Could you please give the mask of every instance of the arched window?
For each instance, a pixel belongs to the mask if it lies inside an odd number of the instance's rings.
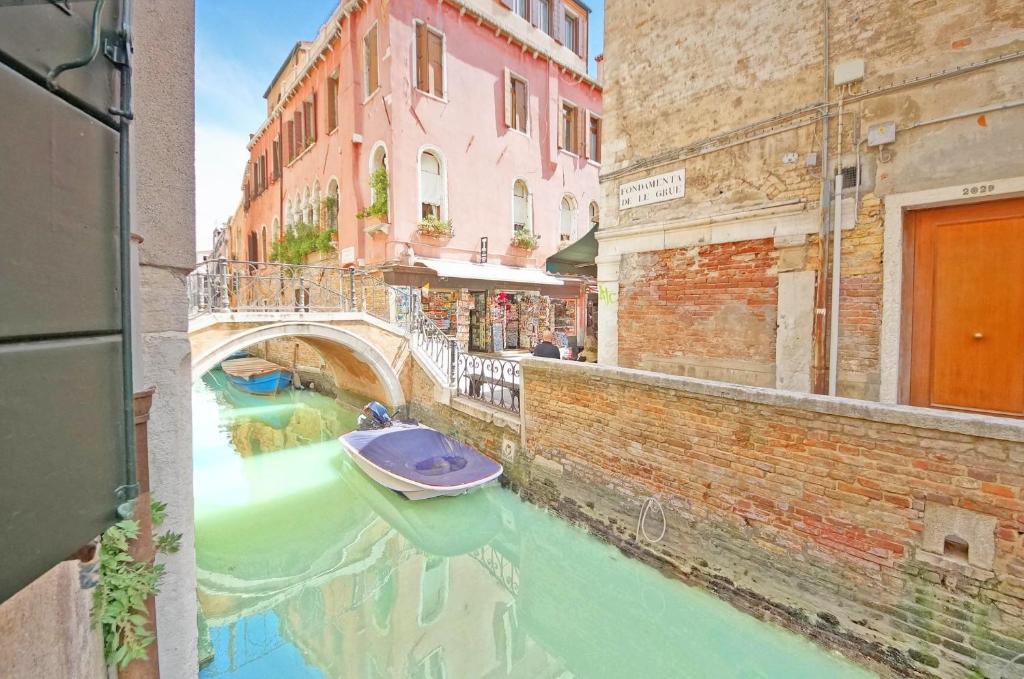
[[[303,209],[303,213],[299,220],[306,224],[313,224],[313,208],[311,200],[311,193],[309,187],[307,187],[304,192]]]
[[[381,170],[387,171],[388,165],[386,148],[381,141],[375,145],[371,154],[370,163],[370,170],[371,174],[370,185],[371,193],[370,198],[371,204],[376,203],[378,198],[375,190],[372,175]]]
[[[438,619],[444,610],[449,595],[449,562],[447,558],[436,556],[429,556],[424,560],[422,568],[418,621],[421,626],[429,625]]]
[[[338,227],[339,201],[339,188],[337,180],[332,179],[328,186],[326,201],[325,211],[328,229],[332,229],[336,230]]]
[[[293,205],[291,199],[287,199],[286,206],[284,214],[285,223],[286,227],[290,227],[292,223],[293,213]]]
[[[599,207],[597,201],[592,201],[589,206],[589,221],[591,230],[599,227]]]
[[[267,247],[267,229],[265,225],[261,227],[261,247],[262,257],[261,261],[269,261],[269,253]]]
[[[320,186],[318,180],[314,182],[311,206],[312,210],[311,217],[312,218],[310,223],[315,226],[319,226],[320,222],[320,216],[321,206],[320,202],[321,198],[320,193]]]
[[[572,196],[567,194],[563,198],[561,202],[560,215],[560,241],[564,243],[574,240],[576,235],[576,204],[575,200]]]
[[[421,218],[432,217],[438,219],[443,219],[444,191],[444,180],[443,163],[436,151],[423,151],[420,157],[420,188]]]
[[[513,221],[514,231],[531,231],[528,187],[523,180],[517,180],[514,185],[513,194]]]

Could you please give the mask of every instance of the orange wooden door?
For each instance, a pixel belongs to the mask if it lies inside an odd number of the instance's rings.
[[[1024,416],[1024,198],[912,212],[909,221],[913,249],[910,364],[910,402],[914,405],[975,411],[1020,417]]]

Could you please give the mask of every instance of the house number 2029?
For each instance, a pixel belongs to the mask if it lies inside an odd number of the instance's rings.
[[[985,194],[994,192],[995,188],[995,184],[983,184],[981,185],[976,185],[962,188],[962,195],[967,196]]]

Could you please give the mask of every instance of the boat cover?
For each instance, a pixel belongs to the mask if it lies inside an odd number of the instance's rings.
[[[287,370],[279,365],[257,358],[239,358],[241,359],[226,360],[221,363],[221,369],[229,375],[245,379],[250,379],[255,376],[260,376]]]
[[[432,487],[445,487],[460,486],[484,480],[500,472],[502,468],[499,464],[470,447],[451,439],[438,431],[423,426],[397,423],[386,429],[351,432],[342,437],[359,455],[378,467],[407,480]]]

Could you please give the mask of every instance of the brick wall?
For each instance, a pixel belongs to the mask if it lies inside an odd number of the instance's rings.
[[[708,588],[745,610],[787,625],[888,674],[923,677],[928,671],[951,677],[999,676],[1005,660],[1024,650],[1024,473],[1024,426],[981,417],[799,395],[593,365],[527,359],[523,361],[525,446],[506,474],[525,496],[587,526],[625,551]],[[639,546],[634,534],[642,501],[657,496],[668,517],[665,540]],[[967,561],[943,549],[947,531],[971,542]],[[661,526],[656,513],[649,531],[656,536]],[[925,545],[938,534],[939,547]],[[985,563],[984,550],[991,549],[991,563]]]
[[[775,335],[778,278],[777,271],[778,255],[771,238],[753,241],[698,246],[624,255],[620,270],[619,315],[619,362],[621,366],[774,387]]]

